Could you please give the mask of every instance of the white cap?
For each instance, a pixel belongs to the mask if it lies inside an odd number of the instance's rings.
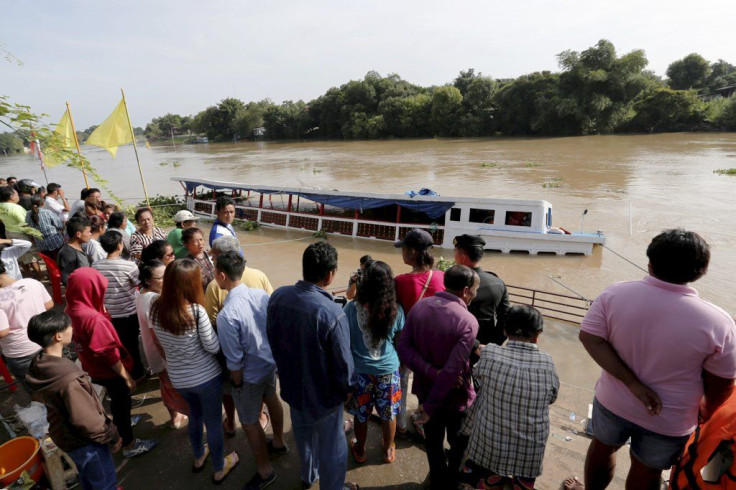
[[[196,220],[196,217],[190,211],[186,210],[181,210],[176,213],[174,217],[174,221],[177,223],[188,221]]]

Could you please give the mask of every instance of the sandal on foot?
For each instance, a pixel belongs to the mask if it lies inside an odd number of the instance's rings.
[[[268,453],[279,456],[289,454],[290,450],[288,445],[284,443],[284,446],[280,447],[276,447],[273,442],[273,440],[267,440],[267,447]]]
[[[213,475],[212,480],[212,484],[219,485],[224,482],[232,471],[240,462],[239,455],[238,451],[234,451],[228,455],[224,458],[225,462],[223,470],[224,470],[224,474],[222,478],[218,480]],[[233,462],[233,460],[236,456],[238,459]]]
[[[345,482],[343,486],[343,490],[359,490],[359,488],[360,488],[358,484],[353,482]]]
[[[195,473],[199,473],[203,470],[206,465],[206,462],[210,454],[209,448],[207,444],[204,445],[204,450],[203,461],[201,466],[196,466],[196,463],[192,465],[192,472]]]
[[[392,443],[389,448],[387,452],[387,454],[384,454],[383,459],[384,463],[389,464],[394,462],[396,458],[396,450],[395,443]]]
[[[357,440],[355,437],[351,442],[351,452],[354,458],[357,463],[365,463],[367,459],[367,457],[365,453],[365,448],[362,456],[358,456],[357,447]]]

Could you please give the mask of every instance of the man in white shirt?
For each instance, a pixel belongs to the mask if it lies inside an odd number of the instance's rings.
[[[63,190],[60,184],[54,183],[50,183],[47,187],[47,194],[44,203],[44,208],[49,210],[57,214],[64,222],[68,219],[70,208],[70,206],[66,198]]]

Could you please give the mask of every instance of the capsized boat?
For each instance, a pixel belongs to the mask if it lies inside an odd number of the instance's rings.
[[[552,226],[552,205],[544,200],[529,200],[486,198],[446,197],[428,193],[386,194],[258,185],[181,177],[171,177],[185,188],[187,209],[200,216],[215,218],[215,198],[222,195],[232,196],[236,203],[236,219],[255,221],[262,225],[390,241],[400,240],[411,228],[422,228],[432,235],[436,245],[445,248],[454,248],[453,241],[455,236],[467,233],[482,236],[486,242],[485,250],[507,253],[519,252],[531,254],[590,255],[597,244],[605,244],[606,238],[602,232],[590,233],[576,233]]]

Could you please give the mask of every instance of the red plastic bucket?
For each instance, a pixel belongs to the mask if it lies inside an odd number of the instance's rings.
[[[40,447],[39,443],[34,437],[26,436],[22,436],[11,440],[0,446],[0,483],[3,486],[8,486],[18,480],[24,471],[28,473],[34,482],[38,482],[43,474],[42,459],[41,455],[39,451]]]

